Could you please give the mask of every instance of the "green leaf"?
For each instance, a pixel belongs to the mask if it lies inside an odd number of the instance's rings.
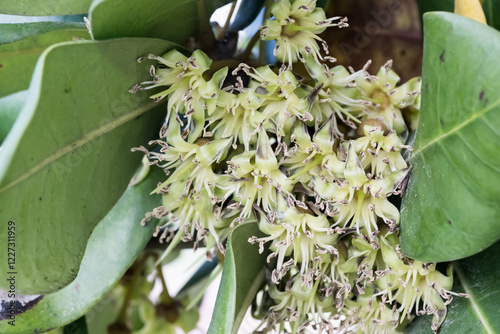
[[[82,334],[88,334],[87,323],[84,315],[73,322],[65,326],[63,330],[63,334],[77,334],[75,333]]]
[[[212,319],[208,332],[208,334],[227,334],[236,333],[245,313],[252,301],[260,286],[264,283],[266,254],[259,254],[258,244],[249,244],[248,239],[252,236],[262,236],[257,224],[253,223],[246,223],[235,228],[229,237],[224,263],[221,283],[219,289]]]
[[[87,13],[92,0],[46,0],[42,1],[38,0],[2,0],[0,3],[0,13],[5,14],[32,16],[44,16],[61,15],[80,14]]]
[[[0,24],[0,97],[28,88],[37,60],[42,52],[51,45],[60,42],[71,41],[75,38],[84,39],[89,39],[90,36],[84,25],[78,24],[62,24],[54,22],[35,22],[37,23],[14,24]]]
[[[149,196],[150,191],[155,188],[159,179],[161,180],[163,172],[159,169],[155,169],[147,179],[138,185],[128,188],[114,208],[108,214],[97,226],[90,237],[88,246],[77,277],[72,283],[63,289],[54,293],[46,295],[35,306],[23,313],[16,316],[16,327],[9,325],[6,320],[0,322],[0,333],[7,334],[15,334],[40,332],[65,325],[86,314],[89,321],[96,315],[91,312],[99,312],[98,308],[88,311],[102,299],[118,281],[135,260],[150,238],[157,224],[152,221],[145,226],[141,226],[140,222],[146,212],[150,211],[161,204],[161,196]],[[111,302],[105,298],[101,303]]]
[[[198,2],[201,1],[205,2],[205,6],[207,14],[209,15],[208,17],[217,9],[228,4],[229,3],[234,2],[230,0],[197,0]]]
[[[491,247],[484,251],[474,256],[454,263],[455,275],[455,281],[453,291],[468,294],[470,298],[455,297],[452,302],[448,307],[448,312],[446,318],[439,331],[439,334],[454,334],[458,333],[481,334],[479,333],[491,334],[500,332],[500,243],[496,243]],[[408,334],[432,334],[431,325],[432,316],[422,316],[413,321],[405,332]]]
[[[205,261],[198,269],[193,275],[186,283],[177,294],[176,298],[182,299],[183,295],[194,286],[201,282],[210,281],[207,279],[214,271],[218,264],[218,259],[216,258],[211,261]]]
[[[330,5],[331,0],[317,0],[317,2],[316,7],[318,8],[322,8],[326,10]]]
[[[484,10],[488,25],[492,26],[498,30],[500,30],[500,1],[498,0],[484,0],[482,4]]]
[[[448,13],[429,13],[424,16],[424,50],[421,116],[413,152],[409,161],[413,168],[402,204],[401,221],[401,235],[402,251],[410,257],[426,262],[439,262],[463,258],[474,254],[488,247],[500,238],[500,157],[498,151],[500,136],[500,67],[496,58],[500,51],[500,33],[492,28],[463,17]]]
[[[147,37],[160,38],[179,43],[183,42],[188,36],[193,36],[197,33],[198,23],[198,3],[204,0],[155,0],[141,1],[103,0],[94,0],[90,10],[90,19],[93,38],[98,39],[105,39],[130,36],[135,37]],[[230,2],[226,0],[206,0],[207,12],[208,17],[216,8]]]
[[[7,135],[18,116],[25,102],[28,95],[28,91],[21,91],[7,96],[0,99],[0,145]]]
[[[58,44],[47,49],[40,57],[30,87],[28,101],[3,144],[0,154],[0,240],[7,240],[7,221],[16,222],[16,243],[19,248],[16,259],[18,293],[33,294],[54,292],[69,284],[76,276],[89,237],[95,226],[113,206],[120,197],[141,161],[142,155],[130,152],[131,148],[144,144],[155,137],[165,113],[164,106],[156,104],[148,97],[152,92],[127,93],[130,87],[149,78],[149,67],[152,61],[137,63],[136,59],[144,54],[164,52],[175,45],[162,40],[129,38],[98,42],[94,41]],[[0,271],[0,288],[6,288],[6,270]],[[1,247],[0,257],[7,259],[7,247]]]
[[[242,0],[239,8],[234,19],[229,27],[228,32],[237,32],[244,29],[252,23],[257,17],[262,10],[265,2],[265,0]]]
[[[4,44],[13,42],[48,32],[60,30],[76,30],[87,31],[84,23],[55,22],[50,21],[48,22],[32,22],[12,24],[0,24],[0,30],[2,34],[0,36],[0,44]],[[89,38],[88,32],[84,38]],[[60,42],[58,40],[52,43]]]
[[[97,0],[92,3],[90,11],[90,18],[92,34],[95,39],[105,39],[125,36],[162,38],[176,42],[182,42],[189,36],[195,33],[197,24],[197,16],[196,1],[186,1],[159,0],[143,1],[101,0]]]
[[[444,11],[453,12],[454,10],[454,1],[456,0],[442,0],[438,1],[432,0],[417,0],[418,6],[421,13],[423,14],[427,12],[434,11]]]

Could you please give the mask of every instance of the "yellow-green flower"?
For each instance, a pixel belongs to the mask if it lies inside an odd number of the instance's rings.
[[[346,19],[339,17],[335,17],[327,19],[323,9],[316,7],[316,1],[312,0],[297,0],[293,1],[281,0],[273,4],[270,11],[274,18],[267,20],[261,28],[261,37],[265,40],[276,40],[275,55],[281,62],[291,65],[299,59],[311,56],[316,59],[321,58],[318,42],[323,43],[325,42],[317,35],[322,32],[328,27],[347,27]]]

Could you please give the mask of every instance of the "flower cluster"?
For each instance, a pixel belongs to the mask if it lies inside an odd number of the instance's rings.
[[[393,331],[407,317],[426,313],[434,315],[433,329],[437,330],[446,313],[446,305],[451,299],[452,275],[439,272],[434,264],[411,260],[400,253],[398,236],[399,210],[391,201],[391,196],[400,194],[410,170],[402,155],[409,132],[415,126],[406,121],[404,115],[414,116],[420,106],[420,78],[415,78],[398,87],[399,78],[388,61],[374,76],[367,71],[369,64],[359,71],[326,64],[335,61],[333,57],[322,57],[317,43],[323,41],[316,35],[333,26],[347,26],[344,18],[326,19],[324,11],[315,5],[315,0],[278,0],[271,8],[272,17],[261,29],[262,39],[276,41],[275,56],[284,64],[280,67],[269,66],[253,67],[242,63],[236,68],[212,69],[211,60],[200,49],[188,57],[174,50],[160,57],[152,55],[162,66],[151,70],[153,80],[137,86],[133,90],[168,87],[151,98],[168,100],[168,113],[158,139],[149,143],[158,145],[156,150],[138,148],[147,154],[150,162],[163,168],[168,177],[155,191],[163,196],[163,205],[155,210],[152,215],[169,218],[161,237],[182,239],[206,246],[211,257],[218,251],[224,253],[224,242],[234,225],[256,222],[265,236],[249,238],[249,242],[258,243],[261,252],[269,251],[270,283],[264,293],[275,302],[261,325],[268,331],[280,325],[280,331],[301,332],[311,325],[327,332],[377,333]],[[302,78],[293,72],[292,64],[298,60],[303,62],[310,77]]]
[[[261,31],[261,36],[263,40],[275,40],[276,44],[274,52],[275,56],[291,66],[295,62],[299,59],[304,62],[306,57],[312,56],[315,60],[323,59],[320,53],[320,49],[317,42],[321,42],[326,53],[328,53],[328,45],[317,35],[323,32],[326,28],[336,26],[341,28],[348,26],[345,18],[335,17],[327,19],[322,8],[316,8],[316,0],[295,1],[281,0],[274,3],[270,10],[273,18],[266,21],[264,25],[260,27]]]

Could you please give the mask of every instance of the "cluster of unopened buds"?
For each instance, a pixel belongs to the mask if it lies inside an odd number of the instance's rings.
[[[158,100],[167,98],[167,116],[158,140],[149,142],[158,149],[137,148],[146,153],[150,162],[164,169],[168,177],[155,191],[163,196],[163,205],[148,216],[167,217],[168,224],[157,231],[161,239],[192,241],[196,247],[201,244],[208,248],[208,257],[224,251],[224,242],[235,225],[256,222],[265,237],[251,237],[249,242],[259,244],[261,252],[269,250],[269,284],[263,293],[274,301],[258,330],[300,333],[311,328],[328,333],[382,333],[395,331],[415,315],[432,314],[435,332],[446,316],[446,305],[451,301],[452,275],[450,267],[446,274],[437,270],[435,264],[416,261],[405,257],[400,251],[398,232],[399,210],[390,200],[391,196],[400,194],[410,170],[401,153],[412,148],[405,145],[420,104],[420,78],[415,78],[397,87],[400,79],[387,62],[374,76],[367,72],[368,64],[360,71],[327,64],[336,62],[332,56],[321,56],[320,44],[329,49],[317,34],[332,26],[346,27],[346,19],[338,17],[327,19],[323,10],[316,7],[315,0],[278,0],[270,9],[272,16],[260,29],[263,40],[276,40],[275,56],[284,65],[253,67],[242,63],[236,68],[211,69],[211,59],[203,52],[197,49],[189,57],[174,49],[162,56],[149,55],[161,65],[151,70],[152,81],[142,83],[132,90],[166,87],[151,98]],[[292,64],[297,61],[303,62],[309,76],[301,77],[293,71]]]

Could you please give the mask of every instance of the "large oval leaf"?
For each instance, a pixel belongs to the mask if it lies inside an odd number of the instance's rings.
[[[131,86],[148,78],[150,62],[136,63],[137,57],[150,53],[161,53],[172,47],[172,43],[161,40],[129,38],[99,42],[92,41],[60,44],[50,47],[40,58],[30,86],[28,101],[3,144],[0,154],[0,240],[7,240],[7,222],[16,222],[16,242],[18,249],[16,260],[18,293],[33,294],[53,292],[69,284],[76,277],[89,235],[95,226],[113,206],[120,197],[141,160],[140,154],[130,152],[130,148],[143,144],[156,135],[165,108],[148,99],[151,93],[143,92],[134,95],[127,92]],[[0,288],[6,288],[6,271],[0,272]],[[0,257],[7,259],[7,247],[1,247]]]
[[[28,91],[22,91],[0,98],[0,145],[7,135],[18,116],[26,100],[28,95]]]
[[[147,179],[138,185],[128,188],[116,205],[98,225],[92,233],[81,265],[81,269],[74,281],[62,290],[44,296],[39,303],[29,310],[16,316],[16,327],[9,325],[6,320],[0,322],[0,333],[13,334],[40,332],[65,325],[84,315],[106,295],[135,260],[150,238],[156,225],[156,221],[151,221],[145,226],[141,226],[140,222],[146,212],[150,211],[161,204],[161,196],[149,196],[150,191],[156,187],[158,180],[162,178],[160,169],[155,169]],[[95,316],[89,312],[88,318]]]
[[[245,313],[257,292],[265,280],[265,269],[266,253],[259,254],[258,244],[249,244],[248,239],[252,236],[262,236],[257,224],[253,223],[248,223],[236,227],[229,237],[225,257],[221,282],[218,293],[215,307],[209,329],[207,334],[227,334],[236,333]]]
[[[67,41],[72,41],[74,38],[87,39],[91,38],[83,24],[62,24],[54,22],[36,22],[38,23],[14,24],[0,24],[0,96],[4,96],[28,88],[37,60],[41,53],[48,47],[56,43]]]
[[[94,0],[91,7],[90,14],[91,27],[93,38],[98,39],[104,39],[129,36],[138,37],[150,37],[166,39],[175,42],[181,43],[188,37],[196,34],[198,26],[198,4],[203,2],[199,0],[153,0],[143,1],[133,0],[129,1],[115,0]],[[229,2],[229,0],[205,0],[206,9],[208,18],[217,7]]]
[[[455,334],[459,333],[478,334],[489,334],[500,333],[500,242],[498,242],[491,247],[477,255],[454,263],[455,275],[454,291],[468,294],[469,298],[456,297],[448,307],[448,312],[446,318],[439,331],[440,334]],[[419,317],[412,323],[406,332],[409,334],[432,334],[431,328],[431,322],[432,316],[426,317]]]
[[[262,10],[265,2],[265,0],[242,0],[240,4],[239,8],[234,19],[231,23],[228,29],[229,32],[237,32],[244,29],[252,23],[257,17]]]
[[[500,137],[500,68],[497,57],[500,52],[500,33],[492,28],[463,17],[448,13],[429,13],[424,16],[424,31],[425,37],[421,116],[413,152],[410,159],[413,169],[402,204],[401,223],[401,239],[403,252],[410,257],[427,262],[439,262],[462,258],[476,253],[486,248],[500,238],[500,157],[498,153]]]
[[[8,14],[30,16],[42,16],[59,15],[80,14],[87,13],[92,0],[46,0],[42,1],[38,0],[3,0],[0,4],[0,13],[4,14]]]

